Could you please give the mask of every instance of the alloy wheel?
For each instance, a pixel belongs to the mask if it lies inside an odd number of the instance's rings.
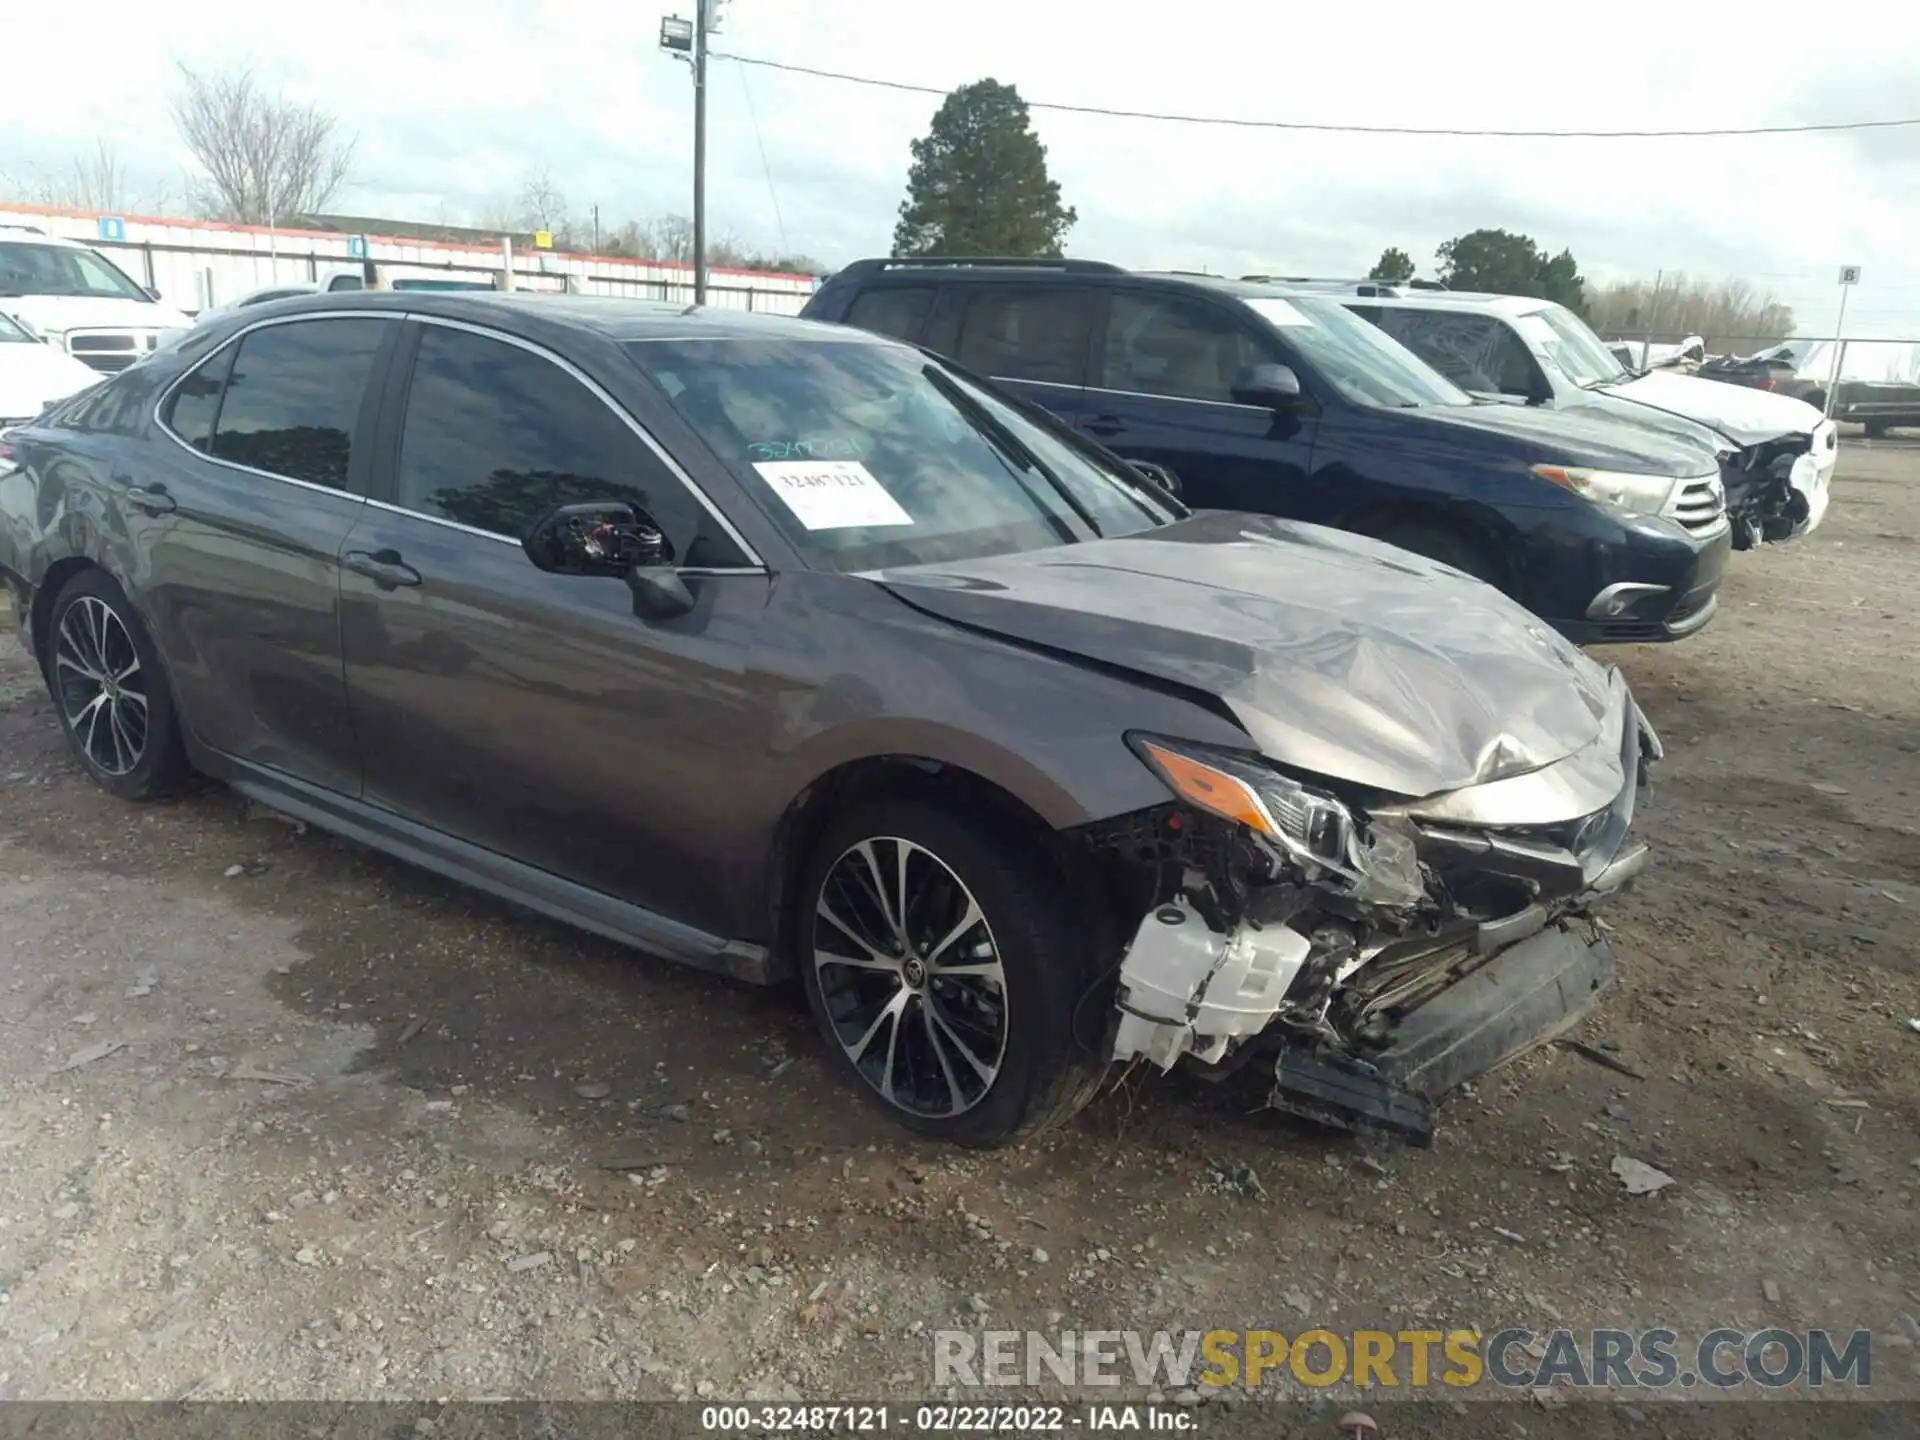
[[[138,766],[145,753],[148,735],[148,696],[139,656],[127,625],[110,605],[93,595],[81,595],[61,616],[53,660],[57,693],[65,720],[91,762],[109,776],[125,776]]]
[[[848,848],[829,868],[817,894],[813,927],[813,957],[822,998],[836,1038],[861,1077],[887,1102],[916,1116],[957,1116],[978,1103],[992,1087],[1005,1056],[1009,1015],[1002,959],[984,912],[960,877],[934,853],[904,838],[867,838]]]

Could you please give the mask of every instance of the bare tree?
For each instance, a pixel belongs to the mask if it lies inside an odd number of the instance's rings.
[[[553,234],[557,241],[570,230],[566,196],[544,166],[527,177],[522,189],[520,199],[520,218],[525,229],[535,231],[545,230]]]
[[[1761,344],[1791,336],[1795,325],[1793,310],[1744,280],[1697,281],[1680,272],[1663,273],[1655,282],[1631,281],[1602,286],[1588,285],[1587,294],[1590,320],[1598,331],[1634,338],[1647,334],[1678,337],[1701,335],[1710,351],[1733,346],[1755,348],[1746,342]]]
[[[693,225],[689,217],[670,215],[658,218],[649,225],[652,241],[651,258],[689,264],[693,257]]]
[[[24,176],[0,172],[0,181],[29,203],[59,208],[115,213],[130,210],[160,212],[167,208],[168,188],[136,177],[122,162],[116,150],[103,139],[96,139],[92,150],[73,155],[64,167],[50,171],[32,165]]]
[[[172,101],[172,114],[181,138],[201,170],[195,199],[205,215],[241,223],[262,224],[323,211],[347,181],[357,140],[340,133],[336,118],[314,106],[300,104],[268,90],[247,70],[200,73],[181,63],[182,85]]]

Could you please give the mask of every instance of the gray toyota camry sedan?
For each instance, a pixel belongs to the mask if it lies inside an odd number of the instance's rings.
[[[907,1125],[968,1145],[1002,1144],[1071,1115],[1115,1065],[1260,1068],[1276,1105],[1331,1122],[1424,1137],[1447,1091],[1574,1024],[1609,980],[1614,962],[1589,913],[1643,864],[1628,827],[1655,739],[1623,682],[1488,586],[1382,543],[1271,517],[1186,511],[1167,472],[1133,468],[948,362],[867,333],[750,313],[565,297],[360,294],[279,301],[237,313],[0,437],[0,569],[78,762],[113,794],[142,801],[210,776],[277,810],[645,951],[760,983],[799,977],[829,1051],[853,1083]]]

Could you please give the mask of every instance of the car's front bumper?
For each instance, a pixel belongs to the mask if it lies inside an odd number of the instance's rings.
[[[1431,903],[1414,912],[1346,903],[1330,921],[1281,887],[1281,905],[1265,911],[1257,900],[1235,924],[1215,925],[1187,893],[1152,908],[1142,920],[1121,964],[1113,1058],[1169,1068],[1185,1056],[1214,1067],[1254,1052],[1276,1054],[1274,1105],[1338,1124],[1387,1127],[1419,1140],[1430,1134],[1429,1105],[1460,1085],[1561,1034],[1580,1019],[1612,976],[1612,957],[1589,911],[1629,885],[1647,862],[1648,847],[1629,836],[1646,763],[1662,750],[1616,670],[1601,727],[1591,743],[1552,765],[1451,793],[1374,809],[1369,825],[1402,825],[1414,836]]]
[[[1587,601],[1579,618],[1556,622],[1556,629],[1579,645],[1681,641],[1705,628],[1717,614],[1717,594],[1732,547],[1732,527],[1725,524],[1700,536],[1692,535],[1664,521],[1644,522],[1649,533],[1640,533],[1611,568],[1624,577],[1599,587]]]

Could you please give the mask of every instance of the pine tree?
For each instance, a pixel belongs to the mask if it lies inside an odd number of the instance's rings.
[[[925,137],[913,142],[907,197],[901,204],[893,245],[895,256],[1058,256],[1076,210],[1062,205],[1059,184],[1048,177],[1045,148],[1031,128],[1028,107],[1013,87],[986,79],[956,89],[942,102]]]

